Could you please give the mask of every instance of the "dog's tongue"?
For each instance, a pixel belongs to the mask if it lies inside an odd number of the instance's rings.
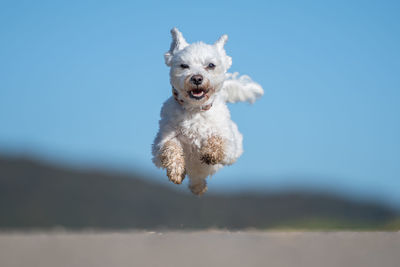
[[[195,89],[191,91],[192,95],[196,97],[199,97],[203,95],[204,93],[204,91],[200,89]]]

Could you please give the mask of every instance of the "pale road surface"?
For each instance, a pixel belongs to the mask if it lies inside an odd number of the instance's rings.
[[[196,231],[194,232],[165,232],[69,233],[65,232],[53,233],[0,233],[0,267],[24,266],[35,267],[62,267],[66,266],[81,267],[121,267],[128,266],[177,267],[181,266],[194,267],[216,266],[220,267],[249,266],[269,266],[278,267],[282,266],[333,267],[344,266],[359,267],[400,267],[400,232],[258,232]]]

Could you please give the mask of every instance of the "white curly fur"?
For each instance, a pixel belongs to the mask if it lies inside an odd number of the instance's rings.
[[[224,35],[212,45],[201,42],[194,43],[189,45],[175,27],[171,32],[173,40],[170,49],[165,55],[165,62],[170,68],[170,80],[175,96],[170,97],[164,104],[161,111],[161,119],[159,123],[159,130],[152,147],[153,161],[156,166],[162,168],[167,168],[161,159],[161,154],[166,143],[181,147],[184,155],[184,166],[168,163],[169,173],[179,172],[183,167],[190,180],[189,186],[193,193],[200,195],[206,191],[206,178],[225,165],[233,164],[243,152],[242,145],[242,136],[235,123],[231,120],[229,111],[226,102],[234,103],[240,101],[247,101],[251,103],[264,94],[261,86],[253,81],[246,75],[238,77],[238,73],[231,74],[227,72],[232,63],[231,57],[227,56],[224,47],[228,37]],[[223,140],[223,157],[216,163],[207,163],[201,160],[203,156],[201,150],[213,136],[217,136]],[[193,75],[203,78],[201,84],[194,84]],[[181,183],[180,179],[168,177],[175,183]],[[181,171],[183,178],[186,174]]]

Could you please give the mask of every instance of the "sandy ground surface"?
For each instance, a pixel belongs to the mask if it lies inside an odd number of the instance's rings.
[[[384,232],[250,232],[200,231],[198,232],[141,232],[107,233],[69,233],[65,232],[53,233],[0,233],[0,267],[23,266],[57,267],[70,266],[78,267],[145,266],[172,266],[176,267],[183,266],[216,266],[220,267],[249,266],[303,266],[312,267],[349,266],[400,267],[400,232]]]

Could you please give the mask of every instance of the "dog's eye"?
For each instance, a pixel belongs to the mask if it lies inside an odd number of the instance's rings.
[[[211,63],[209,63],[207,67],[207,68],[212,69],[216,68],[215,67],[215,64]]]
[[[189,65],[185,64],[181,64],[180,67],[184,69],[185,69],[189,68]]]

